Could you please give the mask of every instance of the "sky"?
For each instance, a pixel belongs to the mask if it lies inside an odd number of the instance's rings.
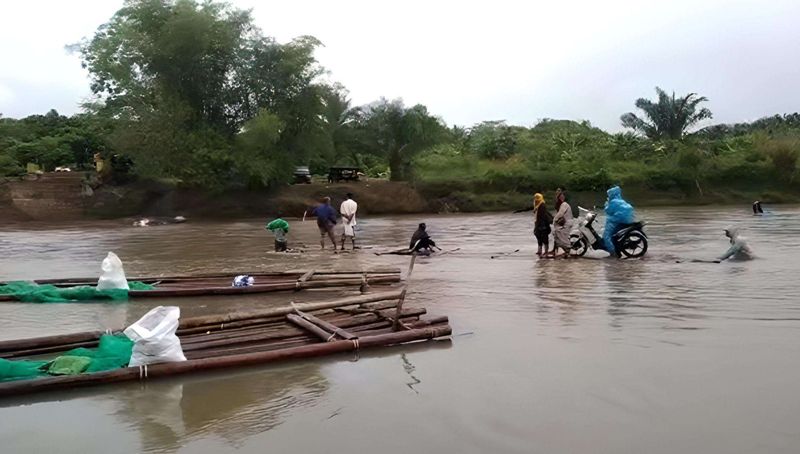
[[[708,97],[715,123],[750,121],[768,115],[800,111],[800,26],[800,0],[710,0],[494,1],[406,0],[402,2],[339,0],[271,1],[233,0],[234,5],[252,10],[255,22],[265,33],[284,42],[301,35],[313,35],[324,43],[315,56],[328,71],[324,78],[347,86],[354,105],[366,104],[381,97],[403,99],[407,105],[421,103],[449,124],[468,126],[484,120],[504,120],[511,124],[529,126],[544,118],[583,120],[610,131],[620,131],[619,115],[632,110],[637,97],[655,98],[655,85],[679,95],[694,92]],[[90,95],[88,75],[80,66],[79,57],[66,51],[64,46],[91,36],[122,4],[122,0],[4,0],[0,17],[0,113],[7,117],[21,117],[56,109],[63,114],[75,113]]]

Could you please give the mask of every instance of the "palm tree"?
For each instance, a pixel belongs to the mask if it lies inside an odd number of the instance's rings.
[[[635,102],[636,107],[644,112],[644,119],[631,112],[621,115],[621,121],[623,126],[639,132],[652,139],[681,139],[683,135],[688,129],[702,120],[712,118],[712,112],[706,108],[697,109],[699,104],[709,100],[705,97],[693,93],[680,97],[676,97],[674,91],[671,97],[657,86],[655,89],[658,95],[657,103],[642,97]]]

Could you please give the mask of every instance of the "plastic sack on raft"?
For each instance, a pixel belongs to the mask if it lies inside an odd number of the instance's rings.
[[[175,333],[179,326],[180,308],[172,306],[158,306],[151,310],[140,319],[124,330],[124,334],[134,342],[129,367],[160,363],[186,361],[179,339]]]
[[[633,223],[635,220],[634,208],[629,203],[622,198],[622,192],[620,186],[614,186],[607,191],[608,198],[605,207],[606,222],[603,237],[606,250],[611,253],[615,253],[615,247],[612,240],[612,236],[624,225]]]
[[[232,287],[248,287],[254,285],[255,280],[252,276],[246,275],[236,275],[232,283]]]
[[[102,272],[97,285],[97,290],[103,290],[120,289],[129,290],[129,286],[124,272],[122,263],[118,256],[112,252],[109,252],[107,256],[103,261],[101,266]]]

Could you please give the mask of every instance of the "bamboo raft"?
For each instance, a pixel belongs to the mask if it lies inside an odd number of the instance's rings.
[[[451,333],[447,317],[421,318],[427,311],[423,308],[404,308],[405,289],[345,298],[333,301],[296,304],[253,311],[181,319],[177,333],[187,361],[117,369],[108,371],[67,376],[46,377],[0,383],[0,397],[18,396],[23,394],[127,381],[142,380],[217,369],[257,365],[280,361],[321,356],[370,348],[448,337]],[[97,347],[100,336],[109,331],[90,331],[78,333],[18,340],[0,341],[0,358],[15,359],[46,355],[53,356],[77,347]]]
[[[131,298],[178,297],[213,295],[233,295],[263,293],[281,291],[296,291],[306,289],[328,289],[341,287],[366,286],[378,284],[391,284],[401,281],[400,268],[375,268],[370,270],[340,271],[304,270],[280,272],[268,272],[258,271],[249,273],[245,272],[204,274],[177,276],[146,276],[129,278],[130,281],[140,281],[146,284],[155,285],[155,290],[130,290],[127,295]],[[94,286],[97,282],[97,278],[69,278],[67,279],[42,279],[32,281],[40,285],[53,285],[57,287]],[[231,287],[233,277],[240,274],[246,274],[255,278],[255,284],[247,287]],[[0,295],[0,301],[14,301],[15,297],[11,295]]]

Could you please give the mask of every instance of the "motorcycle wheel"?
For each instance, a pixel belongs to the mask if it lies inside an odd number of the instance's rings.
[[[580,257],[584,256],[587,252],[589,248],[588,241],[584,238],[573,239],[571,247],[574,255]]]
[[[648,242],[646,237],[641,232],[633,231],[628,234],[621,242],[620,252],[625,256],[629,258],[638,258],[644,256],[648,248]]]

